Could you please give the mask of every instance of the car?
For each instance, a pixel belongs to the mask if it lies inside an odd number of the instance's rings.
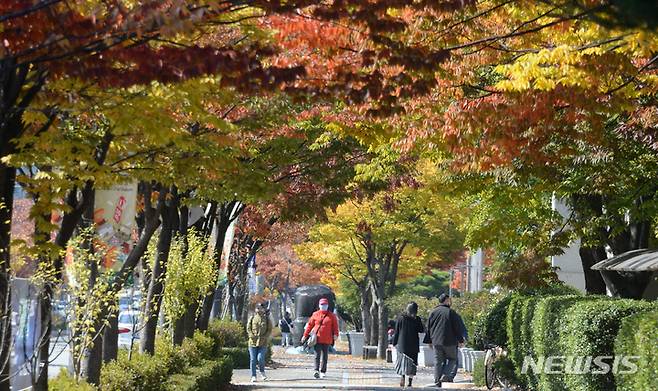
[[[120,311],[118,318],[118,332],[119,346],[129,348],[140,338],[141,320],[141,312],[134,310],[129,310],[125,311]]]

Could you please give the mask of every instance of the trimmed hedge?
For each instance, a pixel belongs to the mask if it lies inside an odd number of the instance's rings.
[[[542,297],[540,296],[525,296],[517,294],[512,297],[507,313],[506,324],[508,340],[507,348],[509,356],[515,367],[515,379],[518,384],[524,388],[537,389],[537,378],[531,374],[522,374],[521,370],[525,356],[534,356],[532,343],[533,331],[531,323],[535,313],[534,311],[537,304]]]
[[[615,376],[617,391],[658,390],[658,310],[652,312],[637,314],[626,318],[623,321],[615,342],[615,356],[635,356],[640,358],[631,361],[637,365],[638,369],[637,373],[632,374],[620,373]]]
[[[78,382],[68,373],[66,369],[62,369],[58,375],[54,378],[48,381],[48,388],[53,391],[94,391],[97,389],[83,380],[81,380]]]
[[[492,303],[487,311],[480,317],[476,323],[473,334],[473,347],[478,350],[484,350],[486,344],[495,344],[499,346],[507,346],[507,336],[505,324],[507,308],[512,298],[512,294],[506,294],[498,297],[496,301]]]
[[[123,391],[127,390],[146,391],[158,391],[162,389],[162,385],[166,380],[171,369],[167,367],[167,362],[159,356],[153,356],[146,354],[140,354],[134,353],[129,361],[126,351],[121,353],[118,359],[107,364],[103,365],[101,372],[100,389],[104,391]]]
[[[234,369],[245,369],[249,368],[250,364],[250,358],[248,350],[246,347],[230,347],[228,348],[222,348],[220,352],[220,356],[226,357],[232,364]]]
[[[533,348],[533,358],[555,356],[560,356],[568,349],[561,342],[560,336],[564,326],[566,312],[570,307],[579,302],[596,299],[598,297],[577,295],[570,295],[568,296],[554,296],[542,297],[537,303],[535,307],[535,312],[530,326],[533,330],[531,343]],[[527,375],[540,391],[563,391],[566,387],[563,374],[548,374],[544,373],[536,374],[529,370]]]
[[[240,322],[220,320],[212,320],[209,324],[207,334],[216,340],[218,346],[225,347],[232,347],[247,346],[247,337],[245,329]]]
[[[606,296],[584,296],[572,288],[560,286],[544,289],[518,292],[501,296],[491,304],[478,320],[474,334],[475,346],[481,349],[488,343],[506,347],[514,370],[506,377],[520,388],[541,391],[606,391],[615,390],[616,382],[620,390],[658,390],[658,306],[654,303],[639,300],[613,299]],[[612,356],[641,356],[638,374],[621,374],[614,370]],[[533,373],[531,365],[527,374],[521,371],[526,357],[532,357],[539,369],[543,369],[546,357],[555,357],[554,366],[560,374]],[[602,361],[613,367],[609,373],[595,373],[602,368],[591,361],[597,357],[611,357]],[[622,362],[621,369],[629,367]],[[476,369],[474,376],[479,376]]]
[[[185,373],[172,375],[165,385],[164,389],[168,391],[210,391],[225,390],[231,380],[233,367],[227,357],[219,360],[204,360],[200,366],[190,367]]]
[[[196,331],[193,335],[193,337],[184,339],[180,349],[183,355],[188,360],[188,365],[195,366],[200,364],[203,359],[211,359],[219,357],[219,346],[216,339],[200,331]]]
[[[642,301],[625,299],[614,300],[606,299],[580,302],[569,308],[566,313],[566,327],[561,338],[565,340],[566,355],[591,357],[604,356],[614,356],[614,343],[623,318],[636,313],[647,312],[657,307],[651,303]],[[606,374],[594,374],[590,373],[578,374],[567,374],[565,377],[567,389],[575,391],[594,391],[615,390],[614,377],[612,371]]]
[[[156,343],[156,355],[133,353],[130,361],[126,352],[122,350],[117,360],[103,366],[101,373],[101,390],[108,391],[123,391],[127,390],[150,391],[162,390],[163,385],[169,377],[175,390],[197,390],[216,389],[218,385],[224,384],[222,379],[227,379],[226,384],[230,381],[234,360],[238,359],[239,363],[244,362],[244,356],[238,357],[238,351],[246,353],[246,368],[249,364],[247,347],[229,348],[235,350],[234,357],[222,358],[226,355],[224,349],[220,349],[219,341],[226,340],[223,326],[229,322],[222,322],[221,326],[216,324],[213,334],[196,331],[192,338],[186,338],[180,347],[173,346],[167,341],[159,339]],[[229,341],[239,341],[235,337]]]
[[[475,349],[483,350],[486,344],[494,344],[500,346],[508,346],[507,323],[507,311],[511,301],[515,295],[530,296],[563,295],[580,293],[576,289],[566,285],[561,284],[548,287],[504,294],[498,297],[497,300],[490,305],[488,310],[482,314],[476,323],[473,335],[473,344]]]

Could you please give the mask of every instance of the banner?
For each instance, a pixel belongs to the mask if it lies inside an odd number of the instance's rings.
[[[108,269],[119,270],[125,261],[134,244],[133,235],[136,214],[137,192],[137,182],[127,184],[115,185],[108,189],[95,190],[94,221],[100,241],[97,246],[106,252],[103,259],[103,266]]]

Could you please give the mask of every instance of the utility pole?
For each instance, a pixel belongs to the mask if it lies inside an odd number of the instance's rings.
[[[449,291],[449,296],[452,297],[453,295],[453,283],[455,271],[452,267],[450,270],[450,274]]]

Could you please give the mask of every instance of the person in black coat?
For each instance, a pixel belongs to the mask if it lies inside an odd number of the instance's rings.
[[[419,343],[419,333],[424,333],[424,328],[422,320],[417,316],[418,306],[414,301],[408,304],[405,312],[398,317],[396,321],[392,344],[396,347],[398,353],[395,366],[397,372],[401,377],[400,386],[404,388],[406,375],[408,378],[408,386],[411,387],[413,378],[415,376],[418,363]]]
[[[441,387],[441,381],[443,376],[449,377],[457,363],[457,345],[464,342],[462,331],[456,312],[450,308],[451,300],[449,296],[445,294],[441,294],[439,298],[440,305],[432,311],[428,320],[427,333],[423,342],[433,345],[435,361],[435,369],[434,378],[436,386]]]

